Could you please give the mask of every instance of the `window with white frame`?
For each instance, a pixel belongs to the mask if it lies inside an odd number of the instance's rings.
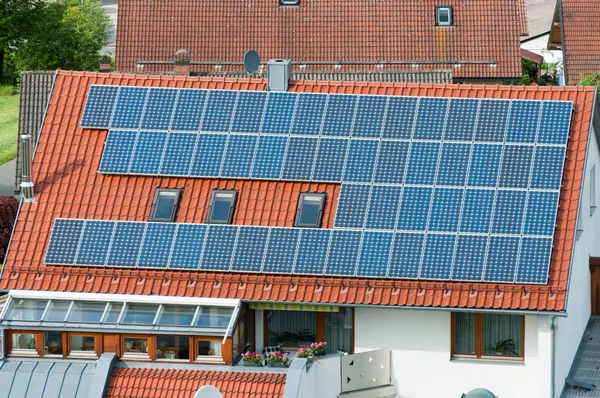
[[[453,24],[452,7],[448,6],[440,6],[436,7],[436,25],[441,26],[449,26]]]
[[[590,185],[590,216],[593,215],[596,209],[596,197],[595,170],[595,165],[593,165],[590,171],[590,177],[589,175],[590,182],[589,187]]]

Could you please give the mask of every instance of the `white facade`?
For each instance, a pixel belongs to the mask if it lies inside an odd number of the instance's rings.
[[[547,50],[548,46],[549,34],[541,36],[522,42],[521,43],[520,47],[525,50],[528,50],[539,55],[543,56],[545,63],[559,63],[559,65],[562,65],[562,51],[558,50]]]

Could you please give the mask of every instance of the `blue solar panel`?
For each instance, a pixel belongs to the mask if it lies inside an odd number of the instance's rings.
[[[434,189],[434,196],[430,215],[428,229],[431,231],[450,232],[457,232],[464,190],[463,189],[441,188]]]
[[[454,143],[448,143],[444,142],[442,145],[441,154],[436,179],[436,185],[442,185],[463,186],[465,185],[471,146],[470,144]]]
[[[210,91],[209,96],[206,101],[201,129],[200,131],[207,132],[228,132],[230,129],[231,121],[238,93],[237,91],[232,91],[215,90]]]
[[[358,102],[352,133],[352,137],[362,137],[379,138],[381,134],[387,103],[387,97],[381,96],[359,96]]]
[[[312,179],[314,181],[341,181],[349,139],[337,139],[321,138],[319,142],[318,148]]]
[[[517,264],[517,258],[519,246],[519,238],[513,237],[501,237],[491,236],[488,251],[487,261],[483,280],[487,282],[513,282],[515,268]]]
[[[263,121],[261,129],[261,133],[266,134],[287,134],[290,132],[293,115],[298,95],[295,93],[269,92]]]
[[[247,133],[259,133],[267,98],[267,92],[245,91],[240,91],[237,102],[233,123],[231,129],[232,132]]]
[[[218,270],[227,271],[230,269],[232,257],[234,250],[236,238],[239,227],[235,226],[211,225],[207,229],[200,269],[203,270]]]
[[[111,122],[111,128],[126,128],[135,129],[139,128],[143,111],[145,106],[148,89],[143,87],[120,87],[113,116]]]
[[[83,265],[93,265],[102,266],[106,264],[107,256],[113,232],[116,222],[112,221],[87,220],[85,224],[84,231],[82,235],[75,263]]]
[[[495,191],[493,190],[467,189],[465,195],[460,225],[460,231],[464,232],[483,233],[488,233],[490,229],[490,225],[493,206],[494,201]]]
[[[259,136],[259,138],[252,170],[251,175],[252,178],[279,179],[281,175],[281,171],[288,141],[288,137],[272,136]]]
[[[194,155],[190,172],[190,176],[205,177],[218,177],[220,171],[226,143],[227,139],[227,135],[211,134],[199,134],[197,140]]]
[[[139,222],[117,222],[112,239],[107,262],[107,265],[114,266],[123,266],[132,267],[137,265],[140,248],[145,228],[147,224]]]
[[[381,232],[374,232],[364,231],[363,238],[361,245],[361,250],[356,275],[370,277],[386,277],[389,259],[392,246],[393,237],[393,233]]]
[[[325,275],[354,276],[356,271],[362,233],[359,231],[337,230],[333,230],[330,245],[325,271]]]
[[[571,119],[572,107],[573,107],[572,102],[545,101],[542,106],[542,113],[537,141],[538,144],[557,144],[566,145],[568,137],[569,127]]]
[[[377,152],[379,145],[379,141],[373,140],[353,140],[350,141],[346,163],[344,171],[343,180],[346,182],[370,182],[372,181]]]
[[[522,241],[519,256],[519,264],[516,273],[515,282],[520,283],[530,283],[543,284],[547,283],[551,252],[552,252],[552,238],[528,238],[524,237]]]
[[[391,230],[395,228],[402,188],[399,186],[373,186],[370,200],[365,228],[370,229],[387,229]]]
[[[527,143],[534,143],[535,141],[537,129],[540,121],[541,101],[530,101],[516,100],[512,102],[509,120],[508,121],[506,142]]]
[[[558,205],[559,196],[559,192],[530,192],[529,194],[525,219],[524,231],[522,232],[526,235],[542,235],[553,236]]]
[[[310,135],[319,135],[321,130],[321,126],[327,99],[327,96],[322,94],[299,94],[294,115],[291,133],[293,134]]]
[[[414,187],[405,187],[404,190],[399,215],[397,229],[400,230],[406,230],[425,231],[427,220],[432,192],[432,188]]]
[[[371,187],[370,185],[363,185],[343,184],[340,192],[335,219],[335,228],[363,228],[365,220]]]
[[[300,229],[292,228],[271,228],[267,245],[262,272],[269,273],[274,273],[291,274],[293,269],[298,242],[300,235]]]
[[[331,230],[313,229],[302,229],[298,246],[297,255],[294,269],[294,273],[299,274],[314,274],[318,275],[323,274],[326,260],[331,232]]]
[[[99,172],[104,173],[127,173],[129,168],[137,134],[137,131],[131,131],[109,130],[104,150],[99,168]]]
[[[415,128],[413,138],[420,139],[428,139],[437,140],[441,139],[448,107],[448,99],[444,98],[421,98],[419,104],[415,124]]]
[[[496,199],[494,214],[491,232],[493,233],[508,234],[520,234],[521,232],[525,207],[526,191],[498,191]]]
[[[530,187],[534,189],[560,189],[562,181],[562,177],[565,158],[565,146],[555,147],[536,146]]]
[[[170,223],[148,223],[144,236],[142,247],[140,251],[138,266],[143,267],[155,267],[166,268],[168,264],[176,228],[176,224]]]
[[[318,139],[314,138],[298,137],[291,137],[289,140],[282,173],[282,179],[289,180],[295,180],[306,181],[310,180],[313,168]]]
[[[398,184],[403,182],[406,162],[408,155],[408,142],[388,141],[382,141],[380,147],[375,170],[374,182],[379,183],[383,183]]]
[[[169,264],[169,268],[182,269],[197,269],[199,266],[206,233],[207,225],[197,224],[178,224],[175,239]]]
[[[522,146],[518,145],[514,146],[505,146],[503,155],[498,184],[499,187],[524,188],[528,186],[533,156],[533,146]]]
[[[475,136],[475,141],[492,142],[504,142],[508,113],[510,104],[510,100],[493,100],[483,99],[480,103],[480,107]]]
[[[118,87],[114,86],[105,86],[91,85],[88,94],[82,118],[80,124],[81,128],[109,128],[110,124],[110,120],[113,112],[117,95]]]
[[[413,142],[410,151],[410,159],[408,163],[408,169],[406,175],[406,184],[432,185],[434,181],[438,160],[440,143],[424,142]]]
[[[250,173],[256,145],[257,136],[243,135],[230,135],[228,141],[222,167],[220,177],[229,177],[246,178],[250,177]]]
[[[163,153],[167,137],[167,132],[150,132],[140,131],[137,140],[129,172],[133,174],[158,174]]]
[[[189,173],[191,161],[194,151],[195,145],[198,135],[194,133],[169,133],[160,168],[159,174],[170,176],[187,176]]]
[[[56,219],[54,223],[45,258],[45,264],[73,264],[77,253],[77,250],[84,224],[84,220],[62,219]]]
[[[451,269],[456,237],[456,235],[428,234],[426,239],[422,263],[419,276],[420,279],[441,279],[445,280],[450,278]]]
[[[142,117],[141,128],[146,129],[165,130],[169,129],[172,115],[178,91],[177,89],[159,88],[151,88],[149,92],[147,103]]]
[[[388,276],[396,278],[416,279],[418,276],[419,268],[422,255],[424,236],[423,234],[396,233],[394,237],[393,248],[390,261]]]
[[[269,229],[265,227],[241,226],[238,234],[233,257],[231,271],[256,272],[260,272],[262,264],[267,242],[267,238],[269,234]]]
[[[382,136],[385,138],[392,138],[407,139],[411,137],[413,128],[417,103],[418,98],[408,97],[390,97],[386,114]]]
[[[324,117],[323,126],[321,134],[325,136],[349,136],[356,108],[356,104],[359,97],[354,95],[348,95],[330,94],[328,100]]]
[[[445,132],[444,136],[444,140],[467,141],[471,141],[473,138],[475,130],[475,124],[480,100],[472,99],[451,98],[450,102]]]
[[[178,131],[199,131],[208,90],[186,89],[180,89],[172,120],[171,129]]]
[[[487,236],[476,236],[468,235],[466,236],[459,236],[456,248],[455,260],[452,271],[452,280],[463,281],[481,281],[483,276],[483,267],[485,263],[485,257],[488,240]]]
[[[502,145],[497,145],[475,144],[473,148],[470,162],[468,182],[468,186],[487,187],[496,187],[497,183],[499,166],[502,153]]]

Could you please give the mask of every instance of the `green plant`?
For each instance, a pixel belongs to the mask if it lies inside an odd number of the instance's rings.
[[[599,90],[600,88],[600,72],[585,76],[581,76],[578,86],[597,86]]]
[[[264,359],[263,355],[255,352],[249,352],[245,353],[242,353],[242,357],[244,362],[262,364]]]
[[[305,358],[307,359],[313,356],[313,353],[311,349],[307,347],[301,347],[298,351],[297,350],[296,357],[301,358]]]
[[[513,339],[506,339],[504,340],[500,340],[494,344],[490,344],[486,347],[486,351],[490,353],[495,353],[501,355],[508,355],[506,354],[518,355],[516,351],[516,347]]]
[[[289,362],[287,353],[275,352],[273,352],[267,356],[267,363],[280,363],[285,365]]]
[[[0,86],[0,96],[12,96],[17,95],[19,94],[19,90],[18,86],[12,85],[3,85],[5,86]]]

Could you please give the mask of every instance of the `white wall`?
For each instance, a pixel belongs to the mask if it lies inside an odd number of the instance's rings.
[[[525,316],[525,360],[519,363],[496,361],[451,360],[450,343],[451,329],[451,313],[446,311],[403,310],[389,309],[355,308],[355,350],[359,352],[382,348],[392,348],[392,365],[394,381],[399,398],[457,398],[475,388],[486,388],[503,398],[527,398],[548,397],[550,388],[550,324],[548,316]]]
[[[523,49],[528,50],[544,57],[544,61],[548,63],[555,63],[560,62],[562,65],[562,51],[556,50],[547,50],[549,35],[545,35],[534,39],[526,41],[521,43],[520,47]]]

